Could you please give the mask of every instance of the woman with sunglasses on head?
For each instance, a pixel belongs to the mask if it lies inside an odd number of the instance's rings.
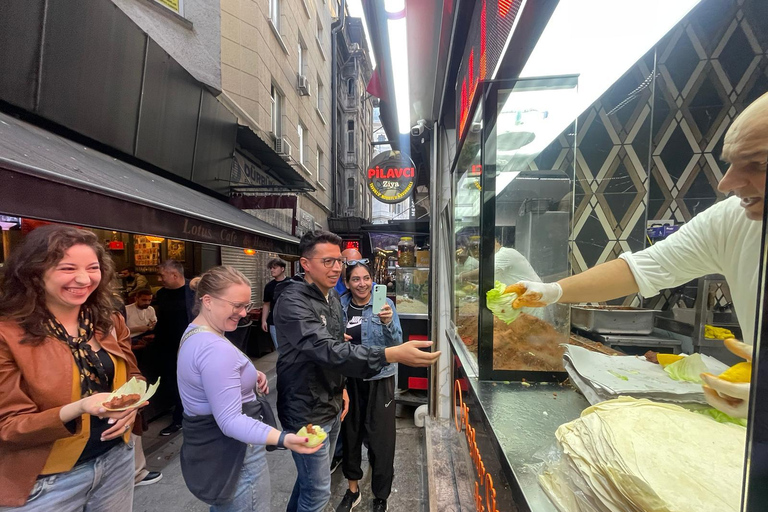
[[[307,448],[308,439],[276,430],[258,419],[261,415],[254,388],[263,393],[269,393],[266,375],[255,368],[249,359],[225,337],[225,333],[236,329],[239,321],[252,309],[250,281],[241,272],[230,266],[217,266],[191,281],[190,285],[195,292],[199,313],[185,333],[178,354],[178,385],[184,409],[184,442],[181,452],[182,471],[187,485],[196,496],[211,505],[211,512],[232,511],[270,511],[270,482],[265,452],[266,445],[274,445],[302,453],[313,453],[323,445]]]
[[[0,277],[0,511],[48,512],[57,511],[129,512],[132,508],[134,481],[134,450],[129,438],[138,410],[107,412],[103,406],[112,392],[133,376],[141,378],[131,348],[130,333],[112,300],[111,284],[115,277],[114,266],[96,235],[90,231],[59,225],[49,225],[35,229],[9,257]]]
[[[343,443],[342,467],[344,475],[348,480],[349,488],[336,510],[340,512],[349,511],[360,503],[362,498],[358,483],[363,476],[361,465],[361,452],[364,437],[368,439],[369,462],[372,469],[373,512],[387,511],[387,500],[390,494],[394,475],[394,462],[396,437],[394,396],[397,364],[389,364],[371,379],[348,378],[346,388],[349,398],[349,408],[341,428]],[[372,276],[370,269],[365,263],[357,261],[347,261],[344,277],[349,291],[340,298],[344,314],[345,338],[351,343],[373,346],[391,347],[402,343],[402,329],[392,301],[388,299],[380,311],[373,311]]]

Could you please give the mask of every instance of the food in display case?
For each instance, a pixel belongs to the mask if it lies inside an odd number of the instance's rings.
[[[516,320],[508,324],[494,316],[494,369],[503,370],[550,371],[564,371],[562,359],[564,348],[560,345],[568,341],[568,337],[559,332],[551,325],[545,321],[527,313],[520,313]],[[459,308],[457,328],[459,336],[471,352],[477,354],[478,321],[477,306],[472,304],[466,304]]]
[[[415,245],[412,237],[401,237],[397,247],[398,255],[398,265],[401,267],[412,267],[416,266],[416,258]]]

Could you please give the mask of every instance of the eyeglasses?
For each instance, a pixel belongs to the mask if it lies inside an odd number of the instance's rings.
[[[366,265],[369,263],[369,259],[365,258],[361,259],[353,260],[347,260],[346,263],[347,266],[354,266],[359,264],[363,264]]]
[[[254,302],[244,303],[237,303],[218,297],[210,295],[214,298],[226,302],[232,306],[234,314],[238,313],[244,309],[246,313],[250,312],[254,308],[255,304]]]
[[[333,268],[337,263],[343,267],[347,260],[343,258],[305,258],[308,259],[316,259],[320,260],[323,264],[325,268]]]

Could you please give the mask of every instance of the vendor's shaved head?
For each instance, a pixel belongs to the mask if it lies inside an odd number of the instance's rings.
[[[357,249],[353,248],[347,248],[349,249],[345,249],[342,253],[342,257],[343,257],[348,260],[358,260],[362,259],[362,255]]]
[[[768,92],[749,105],[734,121],[725,136],[722,159],[730,163],[730,167],[717,187],[721,192],[738,196],[748,218],[754,220],[762,220],[765,203],[766,172],[768,168]]]

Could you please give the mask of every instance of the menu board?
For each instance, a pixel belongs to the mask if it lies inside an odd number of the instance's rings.
[[[160,262],[160,244],[156,244],[151,242],[144,236],[139,235],[134,237],[134,265],[138,271],[155,271]]]

